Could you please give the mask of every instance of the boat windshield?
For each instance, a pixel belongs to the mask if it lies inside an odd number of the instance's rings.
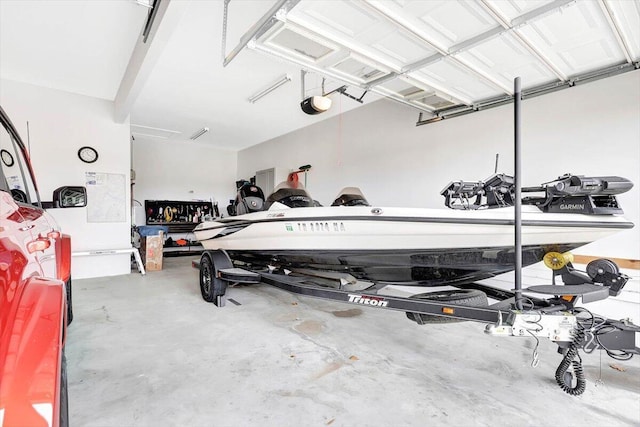
[[[346,187],[341,190],[336,198],[332,204],[332,206],[370,206],[370,205],[360,189],[357,187]]]
[[[269,209],[273,203],[278,202],[291,208],[304,207],[314,207],[314,201],[300,182],[286,181],[281,183],[275,188],[273,193],[267,198],[266,205],[266,209]]]

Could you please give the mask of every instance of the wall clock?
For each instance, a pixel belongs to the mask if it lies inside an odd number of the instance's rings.
[[[0,151],[0,156],[2,160],[2,161],[7,167],[11,167],[14,163],[14,159],[12,155],[8,150],[3,149],[1,150]]]
[[[78,151],[78,156],[80,160],[86,163],[93,163],[97,161],[98,157],[98,153],[93,147],[87,146],[83,146],[85,147],[81,147]]]

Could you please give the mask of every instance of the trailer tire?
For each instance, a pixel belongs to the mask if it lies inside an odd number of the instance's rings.
[[[208,302],[214,302],[216,298],[215,291],[215,270],[213,266],[213,262],[209,256],[205,254],[201,257],[200,263],[199,278],[201,294],[203,299]]]
[[[218,298],[225,295],[227,285],[225,281],[219,278],[218,274],[219,270],[231,268],[233,265],[226,252],[222,250],[208,251],[203,254],[200,261],[200,272],[199,277],[201,293],[204,300],[218,305]]]
[[[458,305],[476,307],[484,307],[488,306],[488,301],[487,296],[483,291],[472,289],[458,289],[456,290],[449,290],[424,293],[411,296],[413,298],[429,301],[445,303],[450,303],[454,305]],[[421,325],[426,324],[437,324],[462,322],[464,320],[441,316],[410,312],[406,312],[407,318]]]

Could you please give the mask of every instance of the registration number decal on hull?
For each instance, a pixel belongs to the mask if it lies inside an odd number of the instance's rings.
[[[346,230],[344,222],[321,222],[298,222],[296,225],[297,231],[304,232],[345,232]],[[290,223],[286,223],[285,227],[287,231],[294,231],[294,226]]]

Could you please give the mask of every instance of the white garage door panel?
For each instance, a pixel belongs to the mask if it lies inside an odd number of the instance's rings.
[[[486,0],[492,9],[496,11],[504,18],[508,21],[510,21],[526,13],[553,2],[553,0]]]
[[[478,5],[472,2],[446,1],[408,1],[396,2],[381,0],[383,1],[368,1],[374,7],[397,21],[402,23],[426,40],[444,51],[448,50],[451,46],[473,37],[497,26],[496,21]]]
[[[579,2],[543,17],[517,30],[526,38],[546,57],[550,60],[565,74],[571,76],[626,61],[620,47],[597,2],[588,2]]]
[[[622,37],[631,54],[632,60],[636,61],[640,60],[640,0],[630,0],[622,1],[616,0],[614,1],[610,0],[606,2],[607,6],[612,13],[616,26],[620,29]]]
[[[494,97],[501,95],[503,92],[478,80],[476,76],[450,63],[448,59],[446,59],[430,65],[410,75],[412,77],[446,93],[449,93],[458,98],[468,105],[472,104],[476,101]]]
[[[527,49],[510,34],[506,34],[501,37],[496,37],[482,44],[454,56],[470,67],[491,75],[495,75],[503,85],[508,86],[512,85],[513,79],[518,76],[522,78],[525,88],[535,86],[556,80],[556,76],[530,53]]]

